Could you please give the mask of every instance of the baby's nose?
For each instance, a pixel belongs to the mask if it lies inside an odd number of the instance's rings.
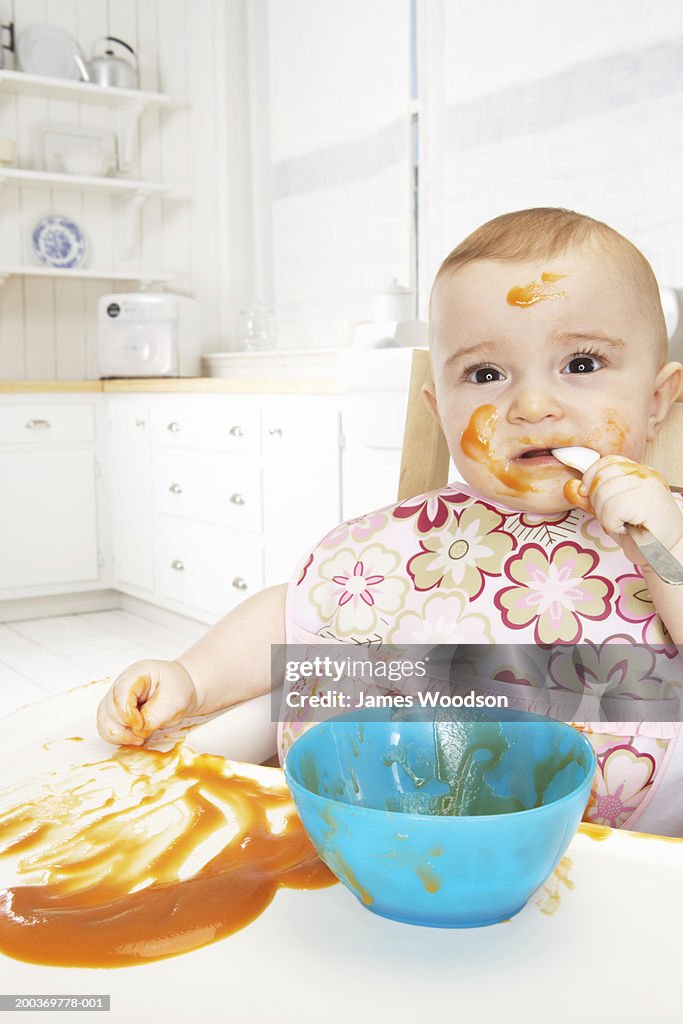
[[[541,387],[530,382],[517,389],[512,397],[508,410],[507,418],[509,422],[526,422],[537,423],[547,418],[555,420],[561,418],[563,414],[563,409],[551,389]]]

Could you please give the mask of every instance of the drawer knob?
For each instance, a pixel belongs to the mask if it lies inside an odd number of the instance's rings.
[[[39,430],[49,429],[51,425],[47,420],[43,419],[30,419],[25,425],[26,429]]]
[[[176,483],[172,483],[169,488],[170,493],[175,494],[182,494],[182,488],[180,484]]]
[[[135,421],[135,426],[138,427],[144,427],[145,425],[145,420],[142,418],[136,418]]]
[[[239,493],[233,493],[230,498],[230,502],[236,505],[241,506],[245,504],[245,499],[243,495]]]
[[[241,591],[248,589],[248,584],[244,579],[240,577],[236,577],[232,582],[233,587]]]
[[[181,428],[180,427],[179,423],[175,421],[171,421],[167,426],[167,430],[171,432],[179,432]]]
[[[175,559],[171,563],[171,568],[176,571],[184,571],[185,567],[183,561]]]
[[[270,427],[268,430],[269,435],[272,437],[283,437],[283,429],[280,427]]]
[[[234,437],[244,437],[244,432],[239,425],[235,425],[229,429],[229,434]]]

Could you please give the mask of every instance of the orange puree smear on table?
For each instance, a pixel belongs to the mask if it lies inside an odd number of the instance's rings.
[[[579,827],[578,832],[586,837],[596,841],[603,841],[618,833],[625,835],[630,838],[637,840],[653,840],[668,843],[683,844],[683,838],[677,837],[664,836],[627,830],[619,830],[589,822],[582,822]]]
[[[554,283],[569,275],[544,272],[541,275],[541,282],[533,281],[524,286],[514,286],[507,294],[507,302],[511,305],[522,307],[527,307],[544,300],[565,297],[566,292],[553,287]]]
[[[117,967],[149,962],[198,948],[232,933],[254,920],[269,904],[280,886],[307,889],[327,887],[337,880],[320,861],[299,820],[279,769],[258,769],[260,779],[273,779],[264,784],[219,757],[197,754],[179,744],[167,753],[121,749],[110,759],[78,768],[85,781],[53,775],[32,796],[0,813],[0,856],[13,858],[16,870],[31,877],[30,884],[0,890],[0,951],[21,961],[64,966]],[[127,780],[126,792],[113,795],[112,773]]]

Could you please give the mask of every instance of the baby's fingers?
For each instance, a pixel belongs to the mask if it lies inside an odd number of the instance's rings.
[[[668,490],[668,486],[665,480],[656,470],[620,455],[608,455],[595,462],[586,472],[583,477],[581,487],[581,495],[589,495],[593,499],[595,489],[610,480],[622,479],[637,483],[658,484]]]
[[[133,743],[140,746],[146,736],[144,720],[140,708],[148,698],[152,687],[152,681],[149,673],[142,664],[138,667],[134,665],[127,669],[118,677],[101,702],[98,711],[98,728],[103,738],[115,743]]]
[[[564,484],[563,491],[564,496],[569,503],[582,509],[591,515],[595,514],[589,498],[580,493],[580,489],[582,481],[577,478],[573,478]]]
[[[142,737],[138,736],[127,726],[121,720],[113,701],[111,688],[108,693],[100,703],[97,710],[97,728],[102,738],[113,744],[141,745],[144,741]]]

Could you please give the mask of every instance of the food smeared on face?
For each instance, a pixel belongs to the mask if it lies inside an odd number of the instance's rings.
[[[498,413],[494,404],[486,404],[476,408],[460,438],[461,449],[466,456],[486,468],[506,488],[508,493],[515,494],[533,492],[537,490],[530,472],[531,466],[526,467],[518,464],[518,460],[498,457],[492,444]],[[544,468],[535,465],[536,470]]]
[[[507,495],[522,495],[540,491],[535,483],[551,478],[558,473],[575,473],[552,455],[552,449],[581,444],[606,454],[621,454],[629,428],[620,425],[611,410],[604,426],[587,432],[579,441],[558,432],[553,436],[544,440],[526,434],[517,438],[515,448],[504,457],[497,454],[494,438],[499,413],[495,405],[488,403],[476,408],[460,438],[460,448],[467,457],[490,472],[503,486]],[[564,482],[563,491],[566,500],[575,505],[580,503],[577,499],[581,478],[580,474]]]
[[[540,282],[533,281],[524,286],[515,286],[508,291],[506,298],[510,305],[521,307],[527,307],[548,299],[564,298],[567,292],[552,286],[559,280],[569,275],[547,272],[542,272]]]
[[[21,961],[62,966],[115,967],[150,962],[200,947],[245,927],[267,907],[279,887],[314,889],[334,884],[337,880],[318,857],[300,823],[280,769],[235,770],[223,758],[196,754],[179,744],[168,752],[122,749],[110,759],[82,766],[63,776],[53,773],[27,797],[25,790],[2,793],[0,857],[13,862],[14,876],[25,877],[28,883],[0,889],[0,951]]]

